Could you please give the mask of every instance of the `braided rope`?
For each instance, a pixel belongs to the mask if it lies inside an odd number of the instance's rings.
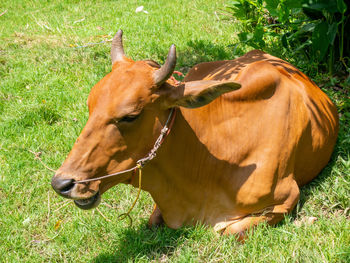
[[[139,173],[139,185],[137,195],[132,205],[126,213],[123,213],[118,216],[119,219],[122,220],[126,218],[127,216],[130,220],[130,226],[131,226],[133,222],[131,216],[130,217],[130,212],[132,211],[136,204],[139,198],[141,190],[142,176],[142,169],[141,165],[137,165],[137,166]]]

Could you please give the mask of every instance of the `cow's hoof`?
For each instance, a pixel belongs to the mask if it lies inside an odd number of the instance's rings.
[[[161,212],[157,206],[155,206],[153,211],[151,215],[148,223],[148,227],[150,228],[154,227],[158,227],[164,225],[164,220],[162,216]]]

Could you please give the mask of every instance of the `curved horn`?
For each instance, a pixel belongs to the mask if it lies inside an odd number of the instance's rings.
[[[159,69],[154,72],[153,77],[154,81],[157,86],[159,86],[167,80],[172,74],[175,68],[176,64],[176,48],[174,44],[170,47],[168,54],[165,64]]]
[[[113,64],[117,61],[121,61],[125,55],[123,47],[122,39],[123,31],[120,29],[115,35],[112,41],[111,53],[111,57],[112,63]]]

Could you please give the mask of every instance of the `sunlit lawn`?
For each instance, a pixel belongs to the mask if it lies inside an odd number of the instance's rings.
[[[350,225],[349,221],[350,173],[350,117],[345,106],[347,97],[330,89],[326,90],[341,110],[341,130],[337,146],[330,163],[317,179],[301,190],[301,200],[293,213],[274,228],[261,225],[252,233],[244,244],[237,243],[234,237],[220,237],[209,228],[201,226],[174,230],[164,227],[157,229],[147,229],[146,224],[153,205],[151,198],[147,193],[143,193],[132,214],[133,224],[130,228],[128,220],[119,221],[117,217],[128,209],[135,197],[136,190],[128,186],[117,186],[105,194],[99,210],[83,211],[55,194],[49,185],[53,173],[43,167],[33,154],[40,152],[42,160],[54,169],[59,167],[85,123],[87,118],[86,98],[91,87],[111,69],[110,55],[110,42],[79,48],[75,47],[108,40],[121,27],[124,31],[124,43],[127,55],[135,59],[152,58],[162,63],[172,42],[177,45],[178,57],[177,70],[186,73],[190,67],[199,62],[234,58],[243,54],[243,47],[233,48],[238,28],[233,21],[223,20],[222,10],[226,1],[193,0],[171,1],[4,1],[0,2],[0,14],[7,9],[0,19],[0,262],[148,262],[153,260],[157,262],[350,262]],[[142,4],[148,13],[135,13],[135,9]],[[314,223],[308,223],[311,217],[318,218]]]

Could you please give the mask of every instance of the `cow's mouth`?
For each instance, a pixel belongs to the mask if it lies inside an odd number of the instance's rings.
[[[101,196],[99,190],[96,194],[89,198],[85,199],[74,200],[75,205],[82,209],[86,210],[94,208],[98,206],[101,200]]]

